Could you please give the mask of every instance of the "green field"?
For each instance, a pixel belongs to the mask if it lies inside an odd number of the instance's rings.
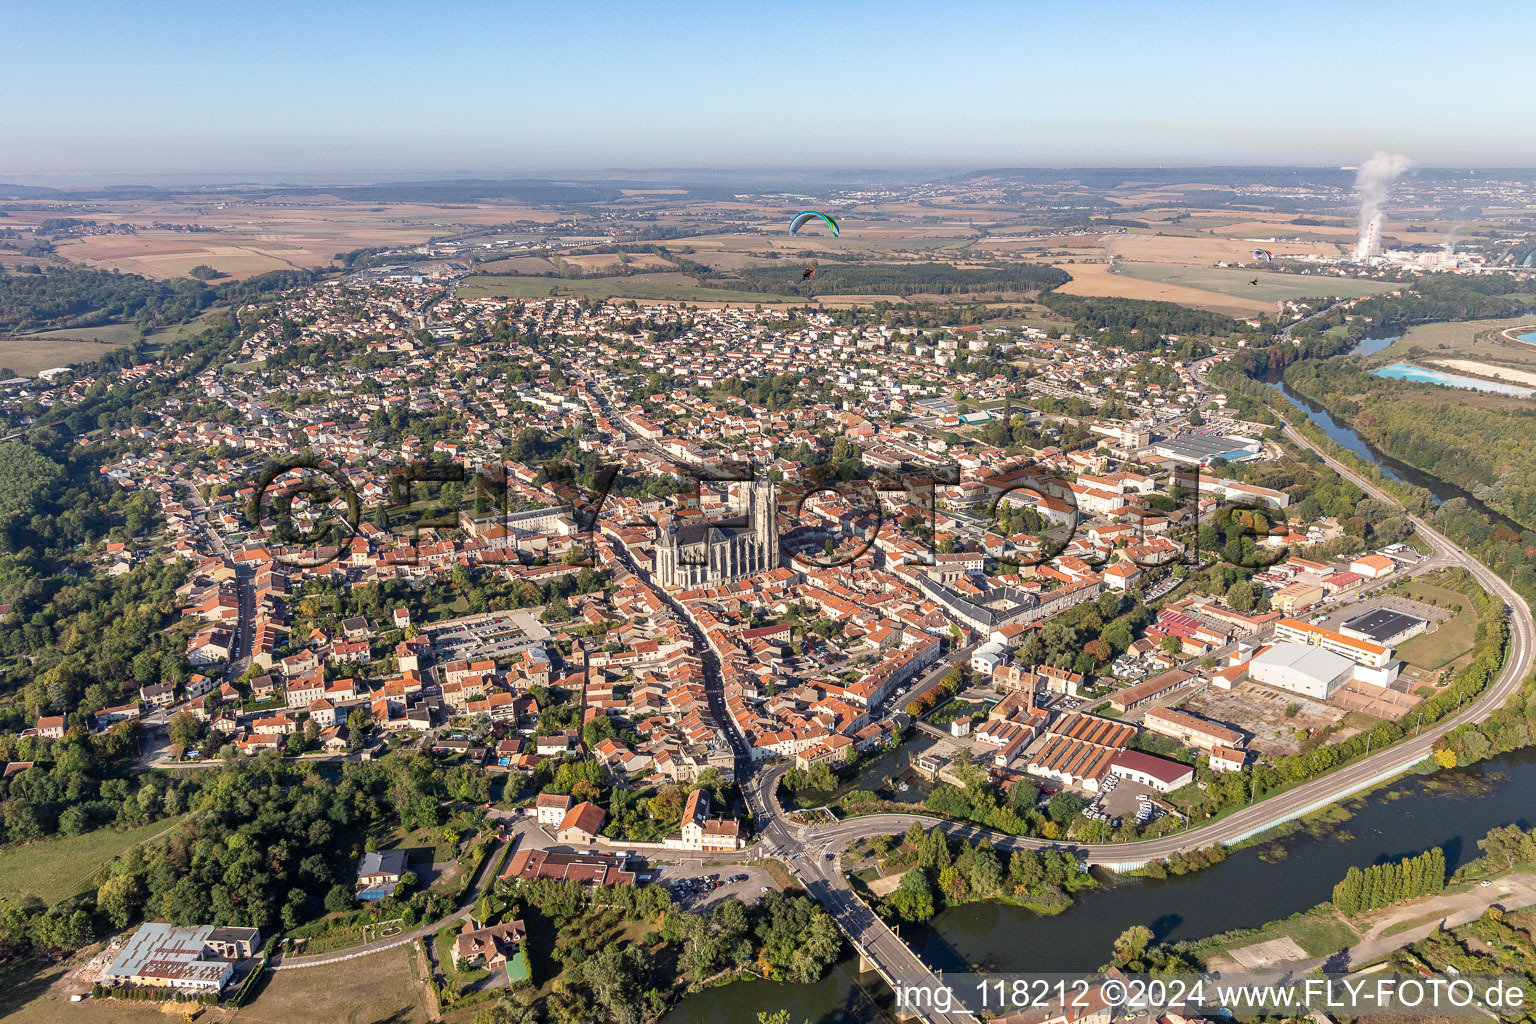
[[[1310,956],[1325,956],[1349,946],[1359,939],[1357,932],[1332,910],[1325,907],[1313,910],[1297,918],[1274,922],[1259,929],[1196,943],[1196,952],[1205,960],[1213,955],[1277,939],[1289,937]]]
[[[179,341],[208,326],[208,321],[214,317],[230,311],[227,307],[207,310],[187,323],[160,328],[146,334],[146,341],[153,346],[162,346]]]
[[[1234,268],[1188,267],[1150,263],[1120,263],[1115,266],[1114,272],[1125,276],[1200,289],[1238,297],[1270,302],[1291,299],[1327,296],[1351,296],[1383,293],[1401,286],[1390,282],[1348,279],[1320,276],[1308,276]],[[1260,281],[1257,286],[1249,284],[1254,279]]]
[[[120,347],[122,343],[112,343],[72,340],[61,338],[0,338],[0,366],[10,370],[21,376],[34,376],[41,371],[53,368],[92,362]]]
[[[1466,595],[1441,587],[1417,582],[1413,582],[1394,591],[1406,597],[1427,603],[1437,603],[1442,607],[1459,607],[1461,611],[1441,623],[1436,629],[1411,638],[1396,647],[1396,655],[1410,665],[1427,670],[1436,670],[1450,664],[1468,653],[1474,645],[1478,617]]]
[[[529,275],[552,274],[557,271],[556,266],[547,258],[539,256],[515,256],[479,264],[476,269],[482,274],[495,275]]]
[[[34,332],[18,337],[27,340],[94,342],[116,346],[129,343],[139,338],[139,327],[130,323],[114,323],[88,327],[61,328],[45,331]]]
[[[461,298],[489,297],[519,299],[531,299],[549,297],[553,288],[558,296],[595,299],[622,298],[742,304],[795,301],[794,297],[789,297],[703,286],[693,277],[684,273],[663,273],[567,280],[550,278],[497,275],[479,275],[464,279],[455,290]]]
[[[166,819],[126,831],[103,828],[85,834],[11,846],[0,852],[0,898],[11,900],[26,896],[34,896],[51,905],[92,888],[95,874],[115,857],[138,843],[171,829],[187,815],[181,815],[174,819]]]

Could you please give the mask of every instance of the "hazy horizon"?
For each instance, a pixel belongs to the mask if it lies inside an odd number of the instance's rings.
[[[1264,7],[1191,2],[1176,9],[1099,1],[1064,9],[982,3],[942,8],[912,4],[860,4],[794,9],[789,16],[684,4],[657,11],[609,3],[551,9],[470,3],[446,11],[388,2],[359,6],[267,4],[253,26],[251,9],[160,3],[95,8],[89,16],[42,6],[11,10],[9,78],[27,97],[0,112],[0,176],[100,174],[264,177],[299,174],[533,176],[625,168],[903,168],[1350,165],[1380,150],[1406,153],[1422,166],[1536,166],[1536,109],[1513,83],[1536,22],[1532,4],[1494,1],[1453,11],[1423,3],[1332,5],[1315,0]]]

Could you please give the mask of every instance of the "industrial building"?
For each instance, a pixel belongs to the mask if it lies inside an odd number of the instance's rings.
[[[1147,786],[1157,792],[1165,794],[1189,784],[1194,779],[1194,768],[1184,764],[1138,751],[1126,749],[1115,756],[1110,765],[1110,773],[1128,781]]]
[[[1425,631],[1429,624],[1429,620],[1382,608],[1378,608],[1346,621],[1340,628],[1340,632],[1346,636],[1369,641],[1382,646],[1391,647]]]
[[[1217,458],[1229,462],[1243,461],[1257,456],[1262,449],[1262,442],[1253,439],[1212,434],[1187,433],[1155,442],[1152,446],[1153,453],[1159,457],[1193,465],[1208,465]]]
[[[162,922],[147,922],[138,929],[103,973],[101,982],[109,987],[121,984],[151,988],[167,988],[200,995],[219,993],[233,974],[235,962],[255,955],[262,946],[259,931],[254,928],[199,926],[175,926]]]
[[[1286,617],[1275,624],[1275,636],[1280,640],[1316,646],[1364,666],[1383,668],[1392,661],[1392,652],[1390,648],[1376,642],[1362,639]]]
[[[1329,650],[1300,643],[1283,641],[1267,645],[1248,663],[1248,676],[1256,681],[1318,700],[1326,700],[1353,677],[1356,666],[1352,661]]]
[[[1185,745],[1208,751],[1218,748],[1240,748],[1246,739],[1241,732],[1178,709],[1157,707],[1149,710],[1145,715],[1143,724],[1148,731],[1169,737]]]

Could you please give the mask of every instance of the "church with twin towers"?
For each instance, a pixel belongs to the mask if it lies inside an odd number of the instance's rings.
[[[667,588],[689,588],[738,579],[778,567],[780,557],[776,490],[773,480],[764,478],[744,483],[748,497],[746,514],[719,521],[680,522],[676,516],[663,526],[656,545],[655,562],[657,582]]]

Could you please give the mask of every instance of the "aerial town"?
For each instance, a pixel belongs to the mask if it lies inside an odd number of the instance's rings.
[[[436,970],[513,989],[529,980],[527,901],[499,914],[495,894],[550,884],[660,892],[691,909],[734,897],[751,906],[818,878],[848,942],[893,985],[928,968],[882,948],[911,901],[841,870],[888,826],[871,815],[925,814],[1085,850],[1174,836],[1264,793],[1304,780],[1444,713],[1471,640],[1446,659],[1443,646],[1490,615],[1481,587],[1445,546],[1329,467],[1304,460],[1264,406],[1212,379],[1241,350],[1171,333],[1117,345],[1077,327],[892,326],[873,313],[564,299],[459,298],[447,283],[410,270],[354,274],[238,308],[229,358],[197,368],[193,350],[134,365],[10,380],[0,386],[0,412],[21,429],[46,419],[121,453],[101,466],[103,481],[158,528],[101,545],[92,573],[170,582],[175,621],[136,690],[94,687],[63,703],[40,689],[34,718],[9,739],[5,778],[20,778],[68,736],[133,735],[137,765],[177,776],[222,764],[415,765],[448,781],[451,819],[488,842],[449,844],[462,876],[497,855]],[[334,933],[307,925],[302,901],[256,927],[229,927],[227,916],[148,922],[118,939],[77,975],[96,995],[163,989],[213,1001],[250,990],[260,956],[326,964]],[[333,929],[404,905],[412,920],[434,907],[442,859],[370,844],[324,900]],[[76,416],[119,387],[150,396],[126,418]],[[259,930],[289,932],[274,950]]]

